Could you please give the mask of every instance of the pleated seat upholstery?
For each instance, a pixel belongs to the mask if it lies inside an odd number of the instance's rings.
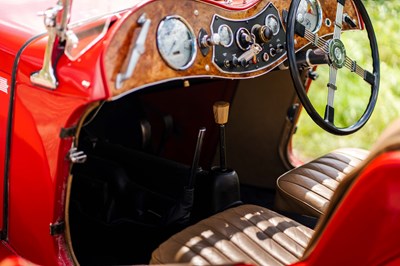
[[[287,265],[298,261],[302,256],[313,234],[313,230],[279,214],[263,207],[251,205],[242,205],[221,212],[185,229],[172,237],[158,247],[152,254],[151,264],[186,263],[193,265],[205,265],[228,264],[239,262],[248,263],[255,265]]]
[[[343,178],[365,159],[367,158],[369,152],[363,149],[351,148],[345,148],[336,150],[290,171],[284,174],[277,179],[277,191],[275,203],[276,209],[280,211],[288,211],[318,217],[324,213],[329,203],[334,192]]]

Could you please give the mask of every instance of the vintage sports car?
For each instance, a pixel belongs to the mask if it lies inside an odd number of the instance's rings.
[[[400,122],[394,123],[370,151],[349,147],[334,151],[308,163],[300,163],[292,153],[291,142],[302,106],[320,127],[333,134],[348,136],[363,127],[373,112],[378,96],[380,76],[378,47],[372,23],[361,0],[137,0],[81,1],[63,0],[13,1],[1,2],[0,17],[0,146],[0,199],[1,259],[16,257],[40,265],[196,264],[201,265],[400,265]],[[337,123],[335,113],[347,111],[334,105],[335,97],[352,84],[342,84],[342,75],[349,75],[360,84],[359,89],[369,94],[363,112],[355,122],[344,126]],[[325,66],[327,79],[325,109],[320,112],[308,95],[310,84],[321,75]],[[364,33],[370,53],[361,54],[362,62],[341,36],[354,36],[358,32]]]

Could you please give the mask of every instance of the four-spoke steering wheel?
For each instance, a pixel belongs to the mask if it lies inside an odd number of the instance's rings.
[[[361,18],[361,23],[367,32],[370,45],[372,60],[372,73],[361,66],[347,55],[345,46],[341,40],[343,22],[345,17],[344,8],[346,0],[326,0],[325,2],[333,1],[337,2],[336,13],[336,17],[333,24],[334,28],[332,38],[328,40],[319,36],[308,29],[303,25],[297,21],[297,13],[301,0],[293,0],[287,18],[287,31],[286,33],[287,53],[290,71],[298,96],[302,104],[315,123],[328,132],[338,135],[347,135],[353,133],[363,127],[370,117],[376,104],[379,88],[380,75],[378,46],[372,24],[367,12],[361,0],[354,0],[355,5]],[[295,35],[304,38],[313,45],[315,49],[322,51],[325,61],[329,66],[329,81],[327,85],[328,93],[328,97],[324,117],[323,117],[316,111],[307,94],[303,80],[299,71],[299,64],[295,49],[296,41]],[[365,81],[365,84],[371,88],[371,92],[369,101],[363,114],[354,124],[346,127],[339,127],[334,124],[334,97],[336,90],[341,89],[337,87],[337,74],[343,67],[357,75]],[[309,62],[309,57],[305,59]]]

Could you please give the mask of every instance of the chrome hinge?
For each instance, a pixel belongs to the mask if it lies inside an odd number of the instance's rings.
[[[70,162],[75,163],[85,163],[87,159],[87,156],[83,151],[79,151],[73,144],[69,152],[68,153],[67,158],[68,158]]]

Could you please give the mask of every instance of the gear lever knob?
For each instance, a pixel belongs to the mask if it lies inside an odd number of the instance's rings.
[[[213,107],[214,117],[216,124],[221,125],[223,125],[227,123],[228,122],[229,110],[229,102],[219,101],[215,103],[214,103]]]
[[[226,154],[225,133],[225,125],[228,121],[229,109],[229,102],[219,101],[213,105],[213,109],[215,122],[219,125],[220,139],[219,138],[220,146],[220,167],[221,171],[225,171],[227,170],[226,165]]]

